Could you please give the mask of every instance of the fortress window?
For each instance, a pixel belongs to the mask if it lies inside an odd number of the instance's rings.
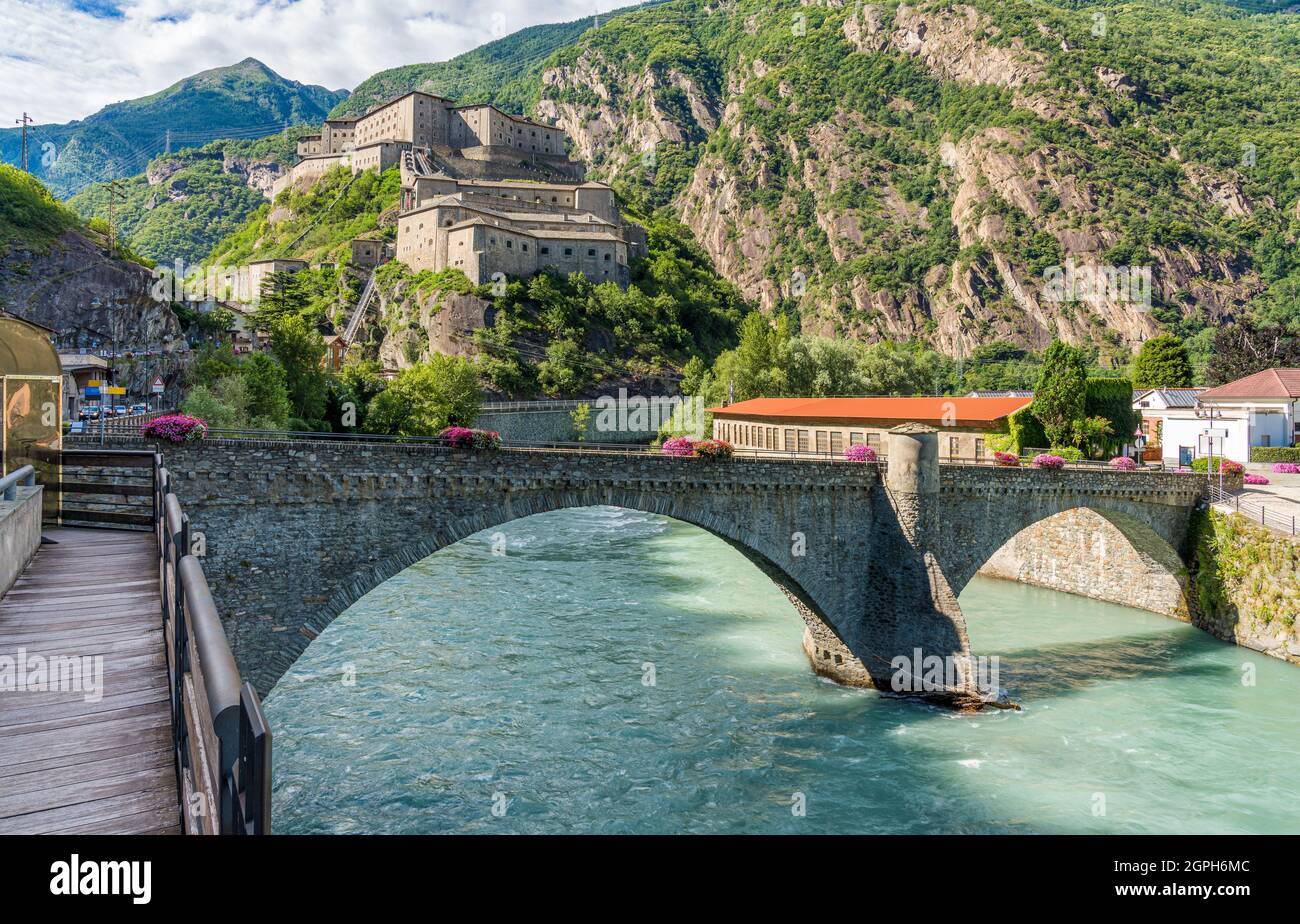
[[[549,246],[542,246],[540,249],[540,253],[543,255],[549,255],[550,251]]]
[[[521,245],[521,249],[524,253],[528,251],[528,245],[526,242],[522,242]]]
[[[604,259],[605,261],[609,261],[611,259],[611,255],[609,253],[605,253],[604,255]]]
[[[557,202],[557,198],[556,196],[552,196],[551,198],[551,202],[553,203]]]
[[[509,239],[506,239],[505,244],[508,249],[513,249],[513,241]]]
[[[587,252],[587,257],[595,257],[596,253],[595,249],[589,248]]]
[[[566,247],[564,250],[564,256],[573,256],[573,249],[570,247]]]

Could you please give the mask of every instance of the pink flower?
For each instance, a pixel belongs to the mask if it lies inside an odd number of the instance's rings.
[[[662,454],[673,456],[690,456],[694,454],[695,445],[695,441],[685,436],[674,437],[664,441],[661,448]]]
[[[1123,456],[1118,456],[1111,459],[1109,464],[1112,469],[1118,471],[1134,471],[1137,467],[1135,462],[1131,457]]]
[[[1260,485],[1266,485],[1270,483],[1269,479],[1265,476],[1249,473],[1243,476],[1243,484]]]
[[[1034,468],[1054,470],[1063,469],[1066,463],[1064,458],[1054,455],[1046,453],[1040,453],[1033,458],[1031,464]]]
[[[1019,467],[1021,463],[1018,456],[1011,453],[999,451],[994,451],[993,457],[997,465],[1007,467]]]
[[[1290,474],[1300,474],[1300,464],[1292,462],[1278,462],[1272,464],[1271,470],[1275,473]]]
[[[845,450],[844,455],[846,460],[860,462],[875,462],[877,459],[877,454],[873,448],[864,444],[852,444]]]
[[[183,414],[159,416],[143,425],[141,430],[142,436],[168,440],[176,445],[204,438],[208,430],[206,422],[199,418]]]

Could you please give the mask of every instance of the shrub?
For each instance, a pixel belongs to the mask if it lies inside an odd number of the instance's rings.
[[[1049,454],[1061,457],[1067,461],[1078,461],[1084,458],[1083,451],[1075,447],[1050,446]]]
[[[690,456],[694,454],[695,441],[688,437],[681,436],[668,439],[662,445],[661,450],[663,454],[673,456]]]
[[[453,448],[472,449],[496,449],[501,447],[501,439],[497,431],[474,429],[457,426],[451,426],[440,431],[439,436]]]
[[[1219,472],[1221,467],[1224,475],[1240,475],[1244,470],[1244,464],[1230,460],[1222,460],[1218,457],[1215,457],[1213,466],[1211,466],[1209,457],[1200,457],[1193,460],[1191,467],[1192,471],[1200,473]]]
[[[1300,463],[1292,462],[1275,462],[1270,469],[1275,473],[1286,474],[1300,474]]]
[[[1067,461],[1060,456],[1046,453],[1040,453],[1033,458],[1031,464],[1034,468],[1054,470],[1063,469]]]
[[[1116,456],[1110,460],[1110,466],[1113,470],[1120,471],[1132,471],[1136,469],[1136,463],[1132,458],[1125,456]]]
[[[1007,467],[1019,467],[1021,463],[1017,455],[1008,452],[994,451],[993,457],[997,465]]]
[[[1243,484],[1260,485],[1266,485],[1270,483],[1270,480],[1265,476],[1249,473],[1244,475],[1243,480]]]
[[[876,461],[877,457],[875,450],[870,446],[863,444],[852,444],[845,451],[844,455],[847,460],[861,462],[872,462]]]
[[[694,443],[693,448],[696,455],[715,458],[732,458],[734,451],[732,445],[726,441],[713,439],[704,439]]]
[[[202,419],[182,414],[160,416],[144,424],[141,431],[143,436],[167,440],[175,444],[181,444],[202,439],[207,433],[207,424]]]
[[[1269,447],[1257,446],[1250,449],[1250,461],[1258,462],[1300,463],[1300,446],[1282,447]]]

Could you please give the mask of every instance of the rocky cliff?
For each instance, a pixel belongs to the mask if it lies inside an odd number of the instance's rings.
[[[23,318],[57,330],[60,344],[74,345],[79,331],[113,353],[118,384],[127,384],[133,396],[148,394],[148,384],[154,375],[162,375],[171,389],[176,387],[190,357],[181,324],[168,301],[153,298],[154,274],[142,265],[106,255],[101,243],[77,230],[66,231],[47,248],[10,248],[0,259],[0,307]]]
[[[1271,17],[1265,27],[1208,5],[1177,15],[1151,3],[1108,15],[1036,3],[759,3],[677,1],[587,33],[543,70],[536,114],[562,125],[597,178],[614,181],[629,196],[670,203],[706,249],[720,272],[768,310],[796,310],[806,331],[871,339],[921,337],[952,354],[998,338],[1039,349],[1057,335],[1073,343],[1099,345],[1103,356],[1120,361],[1162,326],[1192,335],[1243,309],[1272,282],[1249,255],[1262,232],[1295,239],[1291,222],[1300,190],[1283,170],[1257,168],[1256,143],[1208,104],[1213,94],[1245,100],[1257,91],[1224,75],[1215,59],[1300,46],[1296,23]],[[1300,113],[1287,106],[1281,120],[1294,127]],[[1289,87],[1295,79],[1273,68],[1273,78]]]

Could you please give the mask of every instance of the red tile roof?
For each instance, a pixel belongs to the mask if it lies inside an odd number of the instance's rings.
[[[1200,399],[1255,398],[1293,398],[1300,397],[1300,368],[1275,368],[1262,371],[1205,391],[1200,394]]]
[[[873,421],[891,425],[907,422],[925,423],[937,426],[985,427],[994,425],[1033,401],[1027,397],[882,397],[846,398],[756,398],[708,411],[723,418],[774,418],[807,420],[856,422]]]

